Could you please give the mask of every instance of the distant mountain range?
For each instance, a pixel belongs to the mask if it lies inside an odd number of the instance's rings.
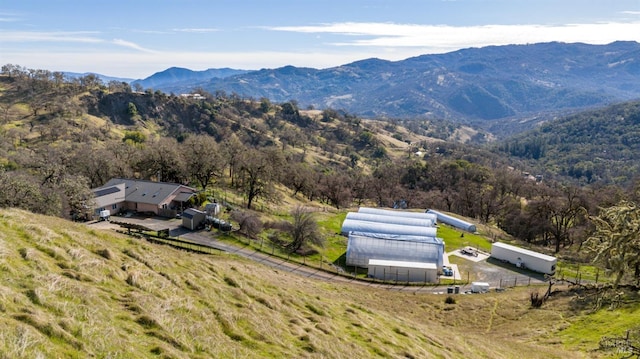
[[[172,67],[168,69],[154,74],[144,79],[132,81],[132,85],[138,84],[145,88],[159,89],[165,92],[175,92],[179,93],[186,92],[194,88],[195,84],[206,82],[213,79],[224,78],[231,76],[245,74],[249,72],[248,70],[240,70],[227,68],[215,69],[209,69],[202,71],[195,71],[184,68]]]
[[[640,98],[640,44],[636,42],[616,42],[606,45],[594,45],[552,42],[526,45],[513,45],[466,49],[444,54],[425,55],[394,62],[377,59],[369,59],[327,69],[302,68],[291,66],[253,71],[226,69],[214,69],[195,71],[179,68],[171,68],[141,80],[132,81],[146,88],[160,89],[165,92],[184,93],[200,88],[212,93],[223,91],[257,99],[266,98],[274,102],[296,101],[301,108],[309,107],[343,109],[350,113],[365,117],[410,118],[440,118],[483,126],[497,132],[496,128],[508,121],[515,127],[525,117],[539,122],[547,116]]]
[[[91,72],[80,73],[72,72],[63,72],[64,75],[68,78],[77,78],[84,77],[90,75],[94,75],[98,78],[105,84],[107,84],[112,81],[131,83],[135,79],[118,77],[109,76]]]

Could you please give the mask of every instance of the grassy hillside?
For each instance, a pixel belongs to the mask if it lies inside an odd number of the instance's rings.
[[[528,297],[532,288],[482,295],[457,295],[457,304],[445,304],[443,295],[421,295],[368,288],[358,284],[344,285],[313,281],[228,255],[199,255],[148,243],[51,217],[40,216],[18,210],[1,210],[0,215],[0,327],[0,358],[72,357],[125,358],[165,357],[170,358],[361,358],[376,357],[399,358],[523,358],[566,358],[597,357],[595,350],[601,334],[620,334],[628,323],[640,322],[640,313],[635,306],[596,312],[598,322],[617,316],[619,325],[595,329],[573,295],[557,295],[541,309],[530,309]]]

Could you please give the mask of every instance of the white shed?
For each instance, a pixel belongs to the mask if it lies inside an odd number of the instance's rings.
[[[437,264],[430,262],[415,262],[399,261],[375,259],[370,259],[368,265],[368,277],[387,281],[406,282],[429,282],[434,283],[438,281]]]
[[[192,208],[189,208],[182,213],[182,226],[191,230],[198,229],[204,222],[206,217],[206,213]]]

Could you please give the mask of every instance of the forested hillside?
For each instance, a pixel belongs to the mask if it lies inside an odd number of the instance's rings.
[[[67,81],[61,74],[6,65],[0,77],[1,95],[0,206],[25,208],[34,212],[82,219],[86,202],[92,199],[90,189],[101,185],[113,177],[139,178],[188,184],[202,190],[201,200],[225,192],[237,199],[237,206],[267,214],[279,212],[285,203],[322,204],[341,209],[365,204],[388,207],[401,203],[411,208],[432,208],[453,212],[502,229],[520,239],[546,246],[552,251],[578,247],[589,231],[588,216],[624,198],[638,199],[630,181],[626,188],[599,182],[584,187],[553,177],[534,178],[531,165],[471,144],[488,141],[489,136],[469,128],[442,121],[373,121],[330,109],[316,111],[299,109],[295,101],[277,104],[265,100],[254,101],[223,93],[181,96],[155,91],[137,92],[121,81],[103,84],[93,75]]]
[[[519,119],[527,116],[543,120],[554,114],[596,107],[640,97],[640,63],[638,59],[640,43],[619,41],[605,45],[554,42],[522,45],[492,46],[465,49],[443,54],[423,55],[399,61],[387,61],[379,59],[367,59],[326,69],[300,68],[292,66],[255,71],[226,77],[221,76],[198,82],[166,82],[154,88],[165,91],[188,92],[199,86],[211,92],[222,90],[245,97],[267,98],[275,102],[283,102],[295,99],[304,107],[311,105],[318,109],[333,108],[345,109],[351,113],[370,118],[444,118],[453,121],[491,127],[496,133],[507,134],[526,125],[530,126],[538,122],[502,121],[506,119]],[[162,75],[146,78],[144,83],[151,83]]]
[[[534,168],[555,175],[571,177],[584,184],[599,183],[617,183],[625,186],[637,179],[640,174],[640,115],[640,101],[622,103],[601,109],[581,113],[544,124],[534,130],[516,135],[500,144],[499,149],[513,156],[525,159]]]

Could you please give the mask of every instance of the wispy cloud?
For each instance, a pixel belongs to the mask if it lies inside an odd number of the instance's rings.
[[[21,16],[14,13],[0,11],[0,22],[15,22],[20,21],[22,20]]]
[[[121,39],[114,39],[113,38],[112,43],[119,46],[128,48],[144,52],[155,53],[156,51],[145,48],[135,43]]]
[[[7,31],[3,32],[0,32],[0,41],[7,42],[65,42],[88,43],[98,43],[103,42],[103,40],[92,35],[100,34],[97,32],[84,31],[78,32],[35,32],[13,31]]]
[[[110,44],[143,52],[153,53],[154,51],[143,47],[133,42],[122,39],[115,39],[108,41],[97,36],[100,32],[85,31],[79,32],[30,32],[9,31],[5,32],[0,32],[0,42],[11,43],[39,42],[58,43],[74,43],[97,44]]]
[[[175,32],[195,33],[208,33],[215,32],[219,31],[219,29],[213,28],[174,28],[176,29],[171,29]]]
[[[634,11],[628,10],[630,11],[624,11],[620,12],[623,14],[632,15],[640,15],[640,11]]]
[[[618,23],[569,24],[563,25],[494,25],[472,26],[428,25],[385,23],[366,23],[346,22],[308,26],[269,27],[268,30],[304,33],[341,35],[345,37],[344,41],[335,41],[328,44],[339,46],[362,46],[395,48],[402,47],[439,48],[443,51],[464,47],[494,45],[556,41],[567,42],[583,42],[601,44],[619,40],[631,40],[640,41],[640,22]]]

